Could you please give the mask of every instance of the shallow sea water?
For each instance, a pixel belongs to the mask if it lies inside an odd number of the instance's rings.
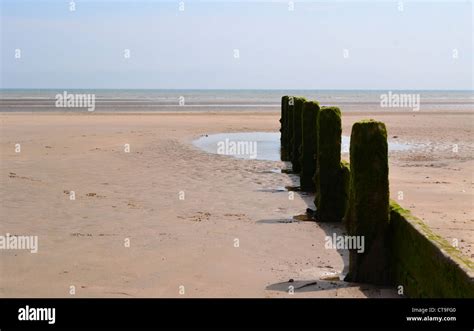
[[[242,159],[251,159],[273,161],[280,161],[280,132],[241,132],[239,133],[220,133],[203,136],[193,141],[195,146],[209,153],[216,154],[226,155]],[[389,141],[389,152],[398,151],[407,151],[413,149],[414,145]],[[350,137],[346,136],[342,136],[341,154],[345,154],[349,153]]]

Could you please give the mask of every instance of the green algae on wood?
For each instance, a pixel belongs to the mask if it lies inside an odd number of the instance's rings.
[[[302,134],[301,153],[300,162],[301,166],[300,177],[300,187],[302,191],[311,192],[315,192],[315,184],[313,178],[316,170],[317,162],[316,158],[317,154],[317,119],[319,114],[320,108],[318,103],[313,101],[307,101],[303,103],[302,114]]]
[[[391,249],[390,262],[393,272],[393,285],[403,289],[403,294],[409,297],[426,298],[474,298],[474,263],[467,257],[463,256],[459,250],[451,245],[443,238],[436,234],[422,221],[412,215],[409,211],[402,208],[391,200],[390,207],[390,237]]]
[[[283,96],[281,102],[281,111],[280,126],[280,130],[281,134],[280,141],[281,149],[280,147],[281,157],[281,161],[290,161],[288,150],[288,146],[289,134],[291,132],[288,127],[288,108],[289,96]]]
[[[317,131],[318,135],[317,142],[317,154],[315,179],[316,189],[315,204],[317,208],[316,213],[318,221],[326,222],[341,221],[345,213],[347,202],[347,190],[349,169],[346,163],[341,163],[341,136],[342,132],[341,121],[341,113],[338,107],[322,107],[319,113],[317,124]]]
[[[293,117],[294,111],[295,97],[291,96],[288,96],[288,102],[286,112],[287,110],[287,120],[286,125],[287,131],[286,135],[287,139],[286,139],[284,148],[286,152],[286,157],[288,161],[292,161],[293,147],[292,149],[293,143],[293,129],[294,115]]]
[[[292,169],[294,173],[299,173],[301,170],[300,158],[301,150],[300,152],[302,137],[302,121],[301,123],[302,115],[302,111],[303,105],[306,100],[301,97],[294,97],[293,118],[293,122],[292,124],[293,128],[291,144],[291,148],[292,150],[291,155]]]
[[[350,187],[350,165],[348,161],[342,160],[340,164],[340,173],[338,186],[340,190],[340,195],[341,213],[342,217],[344,217],[348,208],[349,201]]]
[[[390,268],[389,205],[388,154],[387,131],[384,123],[372,120],[366,120],[355,123],[352,127],[350,149],[350,165],[351,169],[350,182],[349,205],[345,219],[346,227],[350,236],[363,236],[365,245],[363,254],[350,249],[349,264],[349,272],[345,280],[357,282],[364,282],[374,284],[390,284],[392,280],[392,273]]]

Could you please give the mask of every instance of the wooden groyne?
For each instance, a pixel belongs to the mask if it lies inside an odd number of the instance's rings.
[[[351,133],[350,150],[350,163],[341,160],[341,139],[342,129],[340,108],[334,107],[320,107],[317,101],[309,101],[302,97],[284,96],[282,100],[281,130],[281,149],[282,160],[291,162],[292,172],[300,175],[300,187],[302,191],[315,193],[315,210],[311,215],[317,222],[344,222],[348,236],[364,237],[364,250],[349,249],[349,270],[345,280],[355,282],[394,286],[400,294],[411,297],[474,298],[474,263],[441,237],[435,234],[420,220],[389,199],[389,172],[387,130],[384,123],[370,119],[354,123]]]

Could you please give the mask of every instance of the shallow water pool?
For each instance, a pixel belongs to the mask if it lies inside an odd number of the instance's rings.
[[[239,133],[222,133],[203,136],[193,141],[195,146],[209,153],[225,155],[243,159],[251,159],[275,161],[280,161],[280,132],[241,132]],[[389,152],[394,151],[406,151],[412,149],[412,145],[394,142],[389,141]],[[346,136],[342,136],[341,154],[345,154],[349,153],[350,137]]]

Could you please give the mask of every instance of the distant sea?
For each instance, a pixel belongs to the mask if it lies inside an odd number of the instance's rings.
[[[344,111],[406,111],[411,109],[405,107],[385,108],[381,106],[381,94],[388,94],[390,90],[166,90],[162,89],[156,90],[55,89],[0,89],[0,111],[7,112],[83,111],[87,112],[86,108],[59,108],[55,106],[56,94],[61,94],[65,91],[69,94],[95,94],[95,111],[111,112],[115,111],[136,112],[183,111],[280,111],[281,95],[303,96],[311,100],[317,100],[322,105],[329,105],[338,106]],[[420,111],[474,111],[474,92],[470,90],[465,91],[391,90],[392,94],[420,94]]]

